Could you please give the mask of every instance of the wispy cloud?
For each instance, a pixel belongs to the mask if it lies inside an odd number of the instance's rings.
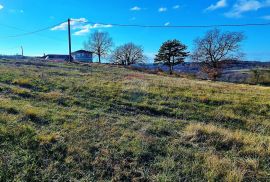
[[[71,19],[70,25],[71,23],[71,29],[76,31],[75,32],[73,35],[79,36],[84,35],[90,32],[92,30],[90,29],[95,29],[108,28],[112,27],[112,25],[108,25],[94,24],[84,24],[88,22],[86,18],[81,18],[77,19]],[[51,27],[51,31],[63,30],[67,30],[68,26],[68,24],[69,23],[65,22],[61,24],[52,28]]]
[[[255,0],[238,0],[234,5],[231,11],[230,11],[226,13],[225,12],[225,16],[232,18],[238,18],[242,17],[244,13],[253,11],[257,11],[262,8],[270,7],[270,0],[261,1]]]
[[[0,5],[0,9],[1,11],[4,7],[1,3]]]
[[[167,8],[163,7],[162,7],[157,10],[160,12],[166,12],[167,10]]]
[[[176,5],[172,7],[174,8],[172,9],[179,9],[180,7],[180,5]]]
[[[141,7],[135,6],[131,8],[130,11],[140,11],[142,9],[140,8]]]
[[[170,22],[167,22],[163,25],[165,26],[169,26],[170,24]]]
[[[211,11],[226,7],[227,5],[227,0],[218,0],[220,1],[216,2],[216,4],[211,4],[207,9],[206,7],[205,11]]]

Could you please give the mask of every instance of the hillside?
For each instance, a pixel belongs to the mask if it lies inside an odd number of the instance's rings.
[[[263,62],[241,61],[231,61],[223,67],[223,70],[221,76],[217,79],[220,81],[236,83],[240,83],[255,84],[255,80],[253,71],[255,70],[259,70],[260,75],[258,81],[257,79],[258,84],[269,86],[270,84],[270,62]],[[192,75],[197,78],[202,79],[207,79],[207,75],[201,71],[201,64],[199,63],[191,62],[187,62],[175,66],[174,69],[175,73],[186,74]],[[157,70],[162,70],[166,72],[168,72],[168,66],[158,65],[153,64],[149,64],[147,65],[135,65],[133,66],[134,68],[150,70],[152,71]]]
[[[84,66],[60,63],[0,61],[0,181],[107,181],[242,181],[269,181],[270,177],[270,88],[266,87],[194,80],[146,74],[114,66],[93,64]]]

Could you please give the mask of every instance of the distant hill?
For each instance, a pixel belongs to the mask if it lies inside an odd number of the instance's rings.
[[[218,79],[221,81],[243,83],[247,82],[247,80],[251,78],[250,71],[254,69],[269,69],[270,71],[270,62],[245,61],[230,61],[224,68],[221,78]],[[203,73],[201,71],[201,64],[199,63],[189,62],[185,62],[185,63],[178,65],[174,67],[174,71],[178,73],[190,74],[194,75],[198,78],[206,79],[207,76]],[[151,70],[155,70],[160,69],[167,72],[169,70],[167,66],[151,64],[147,64],[145,65],[132,65],[136,68],[142,68]]]
[[[266,62],[248,61],[231,61],[233,62],[229,62],[225,68],[225,71],[232,70],[248,69],[261,68],[270,68],[270,62]],[[193,73],[195,74],[199,72],[200,72],[201,64],[199,63],[190,62],[186,62],[184,63],[183,63],[174,67],[174,70],[177,72],[189,73]],[[140,64],[142,65],[132,65],[135,67],[139,67],[146,68],[152,70],[157,69],[159,68],[164,70],[165,71],[169,70],[167,66],[165,66],[152,64],[148,64],[144,65]]]

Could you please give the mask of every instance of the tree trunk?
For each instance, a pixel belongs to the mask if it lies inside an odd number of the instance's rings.
[[[101,55],[99,53],[98,58],[99,63],[101,63]]]
[[[217,77],[219,76],[215,75],[213,77],[213,81],[217,81]]]
[[[170,75],[174,74],[173,73],[173,66],[174,65],[170,64]]]
[[[172,76],[173,72],[173,68],[175,64],[175,57],[173,55],[173,61],[171,65],[171,66],[170,70],[171,68],[170,73]]]

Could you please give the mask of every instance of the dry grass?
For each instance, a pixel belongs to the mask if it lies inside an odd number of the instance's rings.
[[[250,179],[254,180],[259,178],[264,179],[266,178],[267,174],[260,170],[260,165],[261,161],[266,159],[270,157],[270,144],[269,146],[270,136],[262,136],[251,133],[240,131],[233,131],[215,126],[210,124],[190,124],[184,131],[184,135],[185,139],[193,144],[197,147],[207,149],[207,152],[203,152],[203,156],[207,169],[206,176],[210,181],[214,181],[223,178],[227,181],[243,181],[243,179]],[[244,158],[236,158],[240,156]]]
[[[252,133],[239,130],[233,131],[227,129],[221,128],[211,124],[192,124],[187,126],[185,130],[185,135],[188,140],[195,143],[203,143],[209,146],[215,147],[215,149],[220,150],[235,150],[243,154],[251,152],[255,152],[259,156],[270,156],[270,136],[263,136]]]
[[[114,66],[97,64],[83,65],[64,63],[17,62],[16,66],[11,62],[2,61],[0,65],[0,181],[48,181],[52,180],[59,181],[268,181],[270,174],[270,151],[269,147],[270,125],[270,88],[266,87],[205,81],[149,74]]]

